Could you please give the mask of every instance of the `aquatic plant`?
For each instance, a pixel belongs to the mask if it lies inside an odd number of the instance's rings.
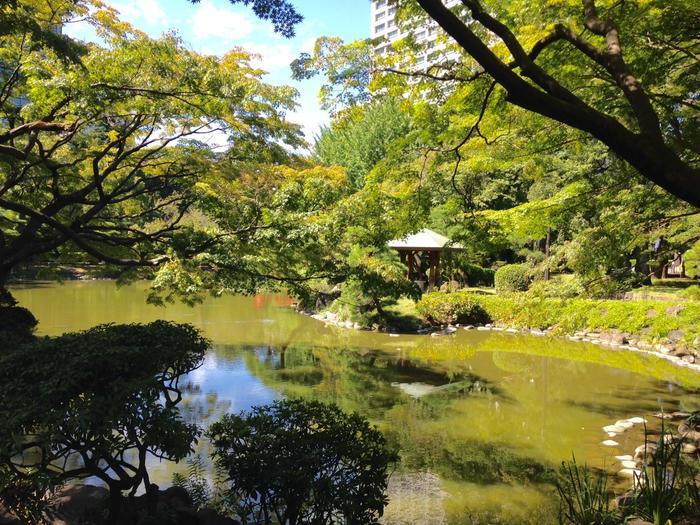
[[[662,421],[661,435],[654,453],[647,456],[639,474],[635,476],[634,501],[632,515],[649,521],[656,525],[665,525],[670,522],[675,522],[676,518],[687,516],[697,504],[698,486],[694,476],[684,461],[682,453],[683,441],[665,432],[665,425]],[[645,446],[648,439],[648,433],[645,433]]]
[[[611,495],[608,489],[608,477],[606,472],[593,472],[587,465],[579,466],[572,455],[572,460],[562,462],[556,486],[560,499],[560,509],[559,522],[563,525],[614,525],[620,522],[619,514],[611,508]]]

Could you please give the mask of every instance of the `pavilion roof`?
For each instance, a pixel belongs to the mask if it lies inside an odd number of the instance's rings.
[[[465,249],[462,245],[455,243],[451,243],[450,239],[429,229],[423,229],[416,233],[400,239],[389,241],[388,247],[400,250],[431,250],[454,249]]]

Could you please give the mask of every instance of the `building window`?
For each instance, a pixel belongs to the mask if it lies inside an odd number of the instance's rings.
[[[376,8],[378,9],[383,7],[386,6],[386,0],[378,0],[376,3]]]
[[[381,24],[377,24],[379,25],[375,26],[375,33],[379,33],[385,30],[385,24],[383,23]]]
[[[387,34],[388,38],[393,38],[397,36],[398,34],[398,30],[393,30],[388,35]]]
[[[375,16],[375,20],[378,21],[384,18],[386,14],[386,11],[384,11],[377,13]]]

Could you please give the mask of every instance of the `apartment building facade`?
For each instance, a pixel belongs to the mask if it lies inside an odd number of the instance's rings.
[[[377,54],[384,55],[390,52],[391,44],[408,35],[399,28],[396,22],[396,6],[391,4],[388,0],[372,0],[370,11],[370,38],[382,40],[374,47]],[[442,44],[437,42],[438,36],[443,33],[435,21],[431,20],[413,30],[416,41],[425,44],[426,50],[417,57],[417,63],[415,67],[419,69],[428,66],[431,59],[436,60],[456,59],[459,54],[452,52],[447,52]],[[442,0],[447,7],[452,7],[460,3],[460,0]]]

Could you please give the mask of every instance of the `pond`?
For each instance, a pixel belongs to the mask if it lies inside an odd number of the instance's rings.
[[[651,415],[659,411],[700,409],[700,375],[653,357],[554,338],[460,330],[452,336],[398,335],[353,331],[330,326],[294,312],[285,296],[221,297],[191,308],[180,304],[159,308],[145,304],[145,282],[120,288],[107,281],[30,283],[13,287],[15,297],[39,318],[39,334],[57,335],[105,323],[146,322],[160,318],[191,323],[201,328],[214,343],[202,367],[190,374],[183,409],[187,417],[206,427],[223,412],[239,411],[289,395],[335,402],[343,409],[363,414],[384,431],[388,439],[400,447],[402,458],[390,481],[390,501],[383,522],[389,524],[556,523],[556,504],[549,472],[574,454],[578,461],[615,471],[621,469],[615,455],[629,454],[644,440],[641,424],[613,438],[619,446],[601,445],[608,437],[601,428],[623,418],[646,417],[651,425],[659,424]],[[174,474],[187,466],[156,462],[152,467],[153,480],[166,487]],[[207,443],[201,442],[199,452],[206,452]]]

